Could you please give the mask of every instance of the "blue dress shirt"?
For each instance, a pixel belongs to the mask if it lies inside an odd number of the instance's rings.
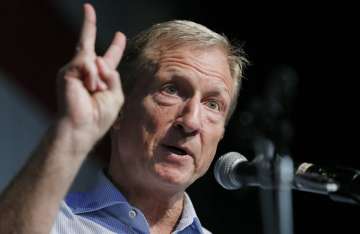
[[[100,173],[95,185],[91,190],[84,192],[69,193],[65,199],[61,204],[59,212],[51,232],[53,234],[72,234],[91,233],[112,234],[116,233],[123,234],[146,234],[150,233],[149,225],[145,217],[141,211],[135,207],[131,206],[120,192],[103,173]],[[195,212],[194,208],[188,195],[185,192],[184,207],[181,218],[173,233],[180,234],[206,234],[210,232],[201,226],[200,222]]]

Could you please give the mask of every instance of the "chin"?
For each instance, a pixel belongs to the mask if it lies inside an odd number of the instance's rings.
[[[184,171],[179,169],[179,168],[166,167],[162,166],[157,166],[154,172],[156,177],[160,180],[162,184],[166,184],[168,186],[181,189],[181,190],[185,190],[191,183],[192,181],[191,177],[188,173],[184,173]]]

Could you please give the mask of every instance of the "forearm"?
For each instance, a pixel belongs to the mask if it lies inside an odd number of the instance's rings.
[[[71,126],[64,121],[58,121],[48,132],[39,146],[31,157],[28,162],[3,193],[0,197],[0,233],[49,233],[59,208],[59,204],[67,192],[88,152],[92,149],[93,142],[87,138],[83,137],[71,129]]]

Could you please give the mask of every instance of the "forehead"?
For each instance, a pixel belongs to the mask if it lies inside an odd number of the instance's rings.
[[[158,72],[186,73],[182,75],[194,74],[199,77],[204,77],[208,81],[222,85],[227,89],[231,97],[233,96],[235,88],[236,81],[232,79],[228,60],[225,52],[221,49],[217,47],[203,48],[196,48],[188,46],[177,47],[179,48],[167,49],[161,49],[158,54],[155,55],[158,66]]]

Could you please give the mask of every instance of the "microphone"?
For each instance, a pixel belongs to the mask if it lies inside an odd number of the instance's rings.
[[[292,187],[293,189],[303,191],[327,195],[334,200],[344,202],[360,204],[360,171],[355,169],[334,167],[323,167],[310,163],[303,162],[305,163],[295,164],[295,172]],[[261,167],[261,160],[254,160],[253,162],[249,162],[246,157],[237,152],[229,152],[218,159],[214,168],[214,174],[217,182],[226,189],[233,190],[248,186],[258,186],[262,188],[269,188],[270,185],[261,184],[258,174],[258,171]],[[270,187],[275,188],[277,184],[272,184]],[[276,172],[271,172],[271,174],[276,176]]]
[[[255,186],[259,185],[257,182],[257,170],[253,163],[249,163],[245,156],[237,152],[229,152],[218,159],[215,165],[214,169],[214,173],[216,181],[224,188],[230,190],[235,190],[247,186]]]

